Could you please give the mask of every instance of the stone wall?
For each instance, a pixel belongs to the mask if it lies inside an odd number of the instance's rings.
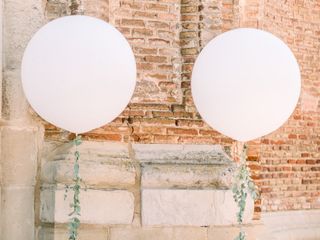
[[[219,145],[138,144],[134,144],[86,141],[80,146],[81,156],[81,175],[84,181],[86,190],[82,191],[80,198],[82,210],[80,219],[83,225],[81,239],[90,239],[98,237],[114,240],[123,239],[204,239],[211,239],[222,230],[230,235],[230,240],[236,235],[236,228],[230,227],[237,223],[236,217],[237,207],[233,199],[231,188],[235,164]],[[40,210],[38,229],[38,239],[67,239],[66,224],[69,220],[70,209],[69,205],[72,200],[72,193],[65,191],[65,186],[72,183],[73,171],[74,149],[71,145],[52,142],[45,142],[42,162],[40,200],[36,205]],[[249,199],[244,216],[244,220],[249,230],[257,232],[258,223],[252,222],[254,206],[253,201]],[[251,232],[252,237],[256,236]]]
[[[320,154],[320,73],[320,5],[318,0],[101,0],[82,0],[85,14],[102,18],[115,26],[125,35],[132,47],[137,60],[138,80],[136,91],[129,105],[121,115],[111,123],[84,135],[85,142],[82,148],[81,173],[89,189],[82,194],[83,212],[82,239],[140,240],[145,239],[233,239],[237,232],[237,227],[231,227],[235,210],[230,196],[230,178],[233,167],[232,161],[237,158],[239,150],[238,143],[218,133],[201,120],[192,101],[190,83],[193,64],[198,54],[208,41],[222,32],[239,27],[252,27],[268,30],[286,42],[292,49],[300,64],[302,75],[302,93],[296,110],[286,124],[274,133],[249,143],[248,162],[261,192],[261,200],[256,201],[254,219],[260,219],[260,212],[309,209],[296,217],[312,213],[320,207]],[[1,7],[1,28],[3,40],[0,49],[2,54],[1,95],[1,163],[0,167],[1,199],[1,215],[0,240],[65,239],[69,197],[64,201],[64,186],[69,183],[72,166],[71,148],[67,141],[75,136],[54,127],[40,119],[27,104],[21,89],[20,67],[23,51],[32,34],[46,22],[71,13],[68,0],[3,0]],[[258,220],[245,225],[251,239],[255,239],[264,229]],[[263,213],[262,218],[273,228],[271,217]],[[248,213],[252,215],[253,203]]]
[[[98,17],[102,14],[124,34],[132,46],[137,59],[138,71],[138,84],[133,99],[121,116],[112,123],[86,134],[86,139],[91,140],[149,143],[210,144],[221,144],[234,154],[235,142],[212,129],[202,121],[193,104],[190,87],[190,81],[193,64],[198,54],[208,41],[220,33],[238,27],[252,27],[267,30],[279,37],[290,46],[300,65],[302,76],[302,92],[296,111],[284,125],[274,133],[249,143],[249,162],[253,172],[253,177],[261,188],[262,200],[256,203],[257,219],[262,209],[266,211],[319,208],[319,138],[320,130],[319,89],[320,9],[318,1],[310,0],[300,1],[244,0],[182,1],[167,0],[155,1],[110,0],[93,2],[98,7],[89,9],[87,13]],[[65,136],[59,129],[46,125],[46,136],[50,139],[56,139]],[[52,19],[60,14],[61,10],[52,9],[52,4],[58,5],[57,1],[48,1],[47,14]],[[85,6],[94,4],[90,1],[84,1]]]

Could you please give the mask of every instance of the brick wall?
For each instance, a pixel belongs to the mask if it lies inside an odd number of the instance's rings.
[[[263,18],[260,22],[261,28],[270,31],[284,40],[292,49],[299,63],[302,77],[302,90],[299,103],[293,115],[284,126],[274,133],[261,139],[261,156],[260,161],[261,167],[260,180],[262,196],[262,210],[267,211],[320,208],[320,138],[320,107],[319,103],[320,91],[320,1],[284,1],[266,0],[263,6]]]
[[[116,26],[126,37],[130,43],[136,56],[138,71],[137,87],[131,102],[123,113],[110,124],[86,134],[84,138],[105,141],[115,141],[143,143],[166,143],[221,144],[233,152],[236,142],[216,132],[203,122],[196,110],[191,97],[190,82],[191,72],[195,58],[208,41],[220,33],[238,27],[254,27],[267,30],[284,40],[292,49],[300,64],[302,75],[302,92],[297,109],[287,123],[276,132],[256,141],[249,143],[249,162],[253,172],[253,176],[260,187],[262,199],[256,203],[256,212],[282,210],[320,208],[319,192],[320,188],[320,122],[319,112],[320,80],[320,3],[316,0],[203,0],[196,1],[184,0],[134,1],[130,0],[85,0],[84,4],[86,14],[103,18]],[[47,4],[47,14],[49,20],[68,13],[65,3],[51,0]],[[69,138],[73,137],[45,123],[46,127],[46,139]]]

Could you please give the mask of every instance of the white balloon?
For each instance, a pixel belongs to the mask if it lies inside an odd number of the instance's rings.
[[[50,22],[44,26],[33,36],[24,53],[22,64],[22,82],[24,91],[28,101],[36,112],[47,121],[59,127],[75,133],[84,133],[108,123],[118,116],[123,110],[131,99],[135,87],[136,77],[136,66],[134,56],[129,44],[121,33],[108,23],[92,17],[84,16],[69,16],[60,18]]]
[[[256,29],[240,28],[222,34],[212,40],[201,52],[194,65],[191,85],[194,102],[202,118],[213,128],[225,135],[239,141],[246,141],[255,139],[270,133],[279,128],[287,120],[294,110],[300,94],[301,83],[299,66],[292,52],[284,42],[270,33]]]

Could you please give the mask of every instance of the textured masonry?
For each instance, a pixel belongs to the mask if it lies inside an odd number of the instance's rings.
[[[236,224],[236,216],[237,208],[234,202],[230,189],[235,168],[235,164],[220,146],[205,145],[135,144],[131,147],[125,144],[117,143],[89,142],[85,141],[80,147],[81,157],[81,174],[89,190],[81,193],[82,212],[81,219],[84,224],[105,225],[115,224],[126,225],[132,225],[135,218],[142,222],[142,226],[192,226],[229,225]],[[64,201],[64,184],[70,184],[74,147],[69,144],[58,145],[48,142],[45,155],[50,157],[43,159],[42,176],[42,187],[40,201],[40,218],[43,223],[64,223],[68,221],[70,192]],[[248,201],[247,210],[245,216],[245,222],[251,222],[253,215],[253,201]],[[135,216],[138,210],[141,213]]]
[[[101,190],[86,190],[81,193],[80,200],[82,209],[80,219],[82,223],[87,224],[131,224],[133,218],[134,204],[134,199],[133,194],[127,191],[119,190],[112,191],[112,190],[107,191]],[[64,197],[65,191],[64,189],[60,190],[52,190],[48,189],[41,192],[41,221],[52,223],[66,223],[69,221],[70,205],[73,197],[71,193],[67,194],[66,198]]]
[[[148,144],[152,143],[171,144],[201,144],[211,144],[212,149],[220,153],[214,146],[219,145],[237,159],[238,151],[236,143],[213,130],[202,121],[193,104],[190,88],[190,81],[193,64],[198,54],[208,41],[220,33],[238,27],[252,27],[268,30],[285,41],[293,51],[298,60],[302,75],[302,91],[297,109],[285,125],[274,133],[249,143],[249,162],[255,181],[259,184],[262,198],[255,203],[255,218],[259,218],[259,213],[271,211],[309,209],[284,218],[281,212],[272,216],[262,215],[268,221],[280,225],[290,219],[310,220],[313,227],[299,231],[300,223],[289,227],[299,229],[288,237],[280,228],[276,239],[288,239],[303,236],[317,238],[317,224],[304,216],[318,216],[315,209],[320,208],[319,198],[320,116],[319,92],[320,6],[318,1],[306,0],[285,1],[273,0],[158,0],[83,0],[85,13],[105,19],[115,26],[126,36],[132,47],[137,60],[138,76],[138,86],[132,101],[122,114],[110,124],[85,135],[85,139],[102,141],[83,145],[82,175],[87,181],[91,194],[105,194],[117,191],[125,194],[129,203],[133,198],[134,210],[129,214],[133,219],[130,225],[113,225],[89,224],[81,226],[81,239],[139,240],[154,239],[194,240],[233,239],[237,233],[237,227],[222,227],[140,226],[143,207],[141,193],[147,191],[169,192],[188,191],[192,194],[199,191],[226,191],[229,187],[233,166],[219,163],[220,156],[207,161],[208,155],[193,162],[183,151],[187,148],[179,147],[176,154],[182,153],[177,161],[160,158],[147,162],[154,149],[146,155],[148,146],[133,149],[128,142]],[[62,194],[63,185],[71,181],[72,151],[67,152],[68,146],[59,141],[73,137],[38,118],[29,107],[22,93],[20,77],[20,65],[23,51],[32,34],[47,21],[70,13],[67,2],[63,0],[4,0],[1,4],[1,28],[3,39],[0,49],[2,54],[1,95],[1,220],[0,239],[7,240],[27,239],[58,240],[67,239],[65,224],[40,222],[41,194],[51,190],[52,200]],[[261,226],[255,223],[246,227],[250,239],[255,239]],[[166,146],[171,155],[173,150]],[[118,141],[112,144],[106,141]],[[276,228],[273,223],[269,228]],[[271,240],[270,234],[265,238]]]
[[[160,226],[158,225],[185,226],[208,226],[213,225],[217,226],[226,225],[232,225],[237,224],[236,214],[238,210],[237,206],[233,199],[231,190],[188,190],[174,189],[166,190],[151,189],[142,191],[142,221],[143,225]],[[244,214],[244,223],[251,222],[253,215],[253,201],[249,198],[247,202],[246,210]]]

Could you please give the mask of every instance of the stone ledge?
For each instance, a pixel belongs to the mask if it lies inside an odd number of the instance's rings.
[[[33,186],[35,183],[36,172],[37,166],[37,162],[38,146],[37,141],[40,137],[40,135],[36,130],[34,126],[27,127],[11,126],[1,127],[1,150],[2,148],[1,155],[2,181],[2,186],[10,186],[14,185],[21,186]]]
[[[110,240],[207,240],[207,228],[194,227],[174,228],[166,227],[160,228],[156,227],[152,228],[151,227],[133,228],[125,228],[117,227],[111,228],[110,235]]]
[[[171,144],[133,144],[133,149],[135,154],[135,158],[142,163],[167,163],[176,164],[174,163],[183,164],[199,164],[203,165],[218,164],[233,164],[233,162],[220,145],[193,145]]]
[[[143,225],[160,226],[166,225],[181,226],[205,226],[216,225],[216,226],[237,224],[236,215],[238,211],[237,205],[234,201],[231,190],[161,190],[154,189],[150,190],[142,190],[142,221]],[[248,197],[246,209],[244,216],[244,223],[248,223],[252,220],[254,208],[254,203],[252,199]]]
[[[135,170],[132,164],[126,163],[128,164],[123,163],[113,164],[105,162],[97,161],[85,161],[81,160],[80,167],[80,173],[81,177],[85,183],[89,186],[110,187],[115,187],[120,188],[133,186],[135,183]],[[72,182],[73,174],[73,163],[69,161],[50,161],[45,163],[42,169],[41,179],[42,183],[50,183],[48,184],[63,183],[68,184]]]
[[[86,161],[91,161],[92,159],[101,161],[114,162],[129,161],[129,155],[128,144],[116,142],[102,142],[84,141],[78,148],[81,155],[81,160]],[[44,147],[45,151],[42,156],[46,156],[44,160],[49,161],[53,161],[65,160],[74,161],[74,153],[75,149],[71,142],[60,144],[53,142],[46,142],[46,146]]]
[[[141,184],[143,188],[158,188],[199,189],[229,189],[231,188],[234,171],[235,169],[233,165],[228,166],[222,165],[207,165],[173,164],[144,164],[142,168],[142,175]]]
[[[226,227],[210,227],[208,230],[208,240],[222,240],[220,239],[227,240],[234,240],[239,233],[241,227],[237,226],[228,226]],[[260,222],[254,222],[253,224],[245,225],[243,227],[244,232],[245,230],[246,236],[246,240],[256,240],[260,239],[259,237],[265,232],[265,228],[263,224]],[[282,240],[286,240],[285,238]]]
[[[41,240],[64,240],[68,239],[68,229],[66,228],[57,228],[41,227],[39,230],[38,235],[38,239]],[[107,236],[107,230],[102,228],[93,228],[90,224],[90,229],[85,229],[81,227],[79,231],[79,239],[84,240],[104,240],[108,239]]]
[[[124,190],[109,191],[99,190],[92,190],[90,189],[86,191],[82,191],[80,196],[81,208],[81,216],[79,217],[82,223],[91,224],[131,224],[133,218],[134,208],[134,197],[132,193]],[[65,223],[69,221],[69,217],[68,215],[71,211],[69,206],[72,201],[72,192],[69,192],[66,199],[64,200],[65,190],[56,190],[44,189],[41,193],[41,198],[40,217],[42,222],[61,223]]]

